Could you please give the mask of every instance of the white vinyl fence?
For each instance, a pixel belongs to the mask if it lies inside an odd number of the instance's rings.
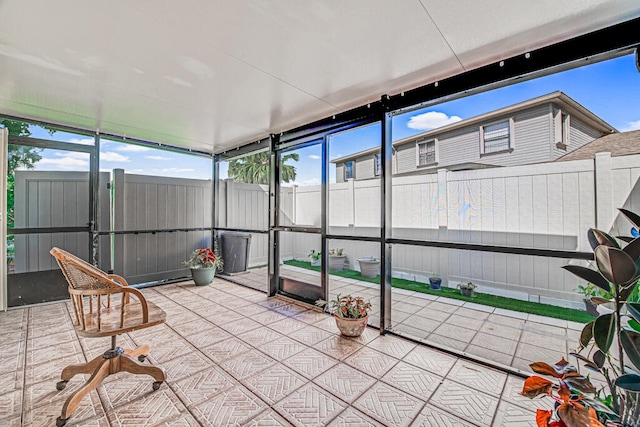
[[[590,251],[586,236],[589,227],[596,227],[617,235],[629,235],[630,224],[617,213],[618,206],[640,211],[640,191],[637,186],[640,169],[640,155],[612,158],[606,153],[601,153],[595,159],[454,172],[440,170],[437,174],[393,177],[393,236],[398,238],[575,251]],[[578,306],[580,296],[573,291],[581,283],[578,279],[561,269],[562,265],[580,261],[552,258],[460,250],[394,245],[392,255],[394,276],[424,281],[433,273],[438,273],[450,287],[470,280],[480,285],[480,291],[566,306]],[[352,181],[329,185],[329,234],[380,236],[380,180]],[[298,226],[320,226],[320,186],[300,187],[287,187],[283,198],[288,211],[285,216]],[[306,260],[311,249],[320,250],[317,236],[291,233],[282,243],[280,258]],[[357,258],[368,256],[379,256],[377,244],[342,240],[328,243],[331,248],[343,247],[348,255],[349,268],[358,269]]]
[[[607,153],[599,153],[595,159],[455,172],[441,170],[436,174],[393,177],[393,236],[399,238],[576,251],[590,251],[586,236],[588,228],[596,227],[616,235],[628,235],[631,226],[617,211],[618,206],[640,212],[640,155],[611,158]],[[216,202],[220,227],[268,230],[268,186],[219,181],[218,201],[211,200],[211,181],[155,177],[128,174],[116,169],[113,176],[112,228],[116,230],[174,229],[211,226],[211,209]],[[529,256],[447,249],[394,245],[392,253],[393,276],[425,281],[433,273],[438,273],[450,287],[469,280],[478,283],[481,291],[561,305],[575,305],[580,298],[574,291],[580,282],[560,266],[579,261]],[[81,225],[83,198],[73,199],[89,192],[85,189],[87,174],[73,172],[43,173],[20,170],[16,175],[16,227],[33,227]],[[115,271],[136,282],[165,277],[184,272],[181,263],[194,248],[211,245],[208,231],[116,236],[113,255]],[[380,236],[380,180],[373,179],[333,184],[329,187],[328,218],[330,235]],[[281,225],[320,226],[320,186],[282,188]],[[16,239],[16,270],[31,271],[51,267],[47,249],[56,243],[78,253],[86,250],[86,242],[71,235],[63,236],[66,241],[55,243],[52,235]],[[280,249],[280,259],[305,259],[312,249],[320,250],[319,236],[285,232]],[[328,242],[331,248],[343,247],[348,257],[349,268],[358,269],[357,257],[379,256],[379,244],[340,240]],[[264,265],[268,259],[267,234],[253,233],[249,266]],[[101,173],[101,229],[105,230],[109,196],[103,186],[109,177]],[[101,256],[110,253],[101,238]]]

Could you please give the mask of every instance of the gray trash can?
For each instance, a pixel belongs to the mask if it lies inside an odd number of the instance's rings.
[[[247,270],[250,251],[251,234],[242,232],[223,232],[220,236],[221,253],[223,261],[223,274],[231,274],[244,272]]]

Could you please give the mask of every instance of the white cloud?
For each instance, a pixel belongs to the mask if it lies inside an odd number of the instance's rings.
[[[411,117],[407,125],[409,128],[419,130],[428,130],[437,128],[451,124],[462,120],[462,118],[458,116],[449,116],[445,113],[434,111],[431,111]]]
[[[321,159],[321,156],[315,155],[309,155],[308,157],[311,159],[316,160]]]
[[[129,157],[123,155],[115,152],[102,152],[101,151],[100,156],[101,161],[112,162],[129,162],[131,161]]]
[[[639,130],[640,128],[640,120],[635,121],[629,122],[628,122],[627,126],[621,129],[622,132],[632,131],[635,130]]]
[[[148,159],[154,160],[167,161],[172,159],[168,157],[166,157],[158,156],[154,155],[149,155],[151,156],[144,156]]]
[[[73,138],[68,142],[84,145],[93,145],[95,141],[93,138],[83,138],[81,139],[77,138]]]
[[[128,144],[122,144],[121,146],[117,148],[118,151],[127,152],[144,152],[149,151],[152,149],[151,148],[138,145]]]
[[[60,157],[65,157],[69,158],[82,159],[88,161],[89,159],[89,155],[88,153],[76,152],[55,152],[55,156]]]
[[[51,165],[56,166],[61,169],[74,170],[80,168],[84,169],[88,167],[89,163],[87,160],[76,158],[72,156],[64,156],[66,157],[54,158],[43,158],[38,162],[38,166],[43,165]]]

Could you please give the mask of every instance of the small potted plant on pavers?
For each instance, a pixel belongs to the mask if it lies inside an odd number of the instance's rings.
[[[363,298],[358,296],[354,297],[350,295],[342,296],[338,294],[335,299],[330,301],[331,305],[329,312],[333,314],[336,324],[342,335],[349,337],[357,337],[361,335],[367,325],[368,319],[368,312],[371,310],[372,306],[370,301],[365,302]],[[316,305],[326,308],[328,304],[325,300],[317,300]]]
[[[470,282],[466,282],[468,283],[459,283],[457,286],[460,290],[461,295],[463,296],[470,297],[474,297],[474,291],[477,287],[476,283]]]
[[[308,255],[309,258],[311,263],[311,266],[319,266],[321,265],[321,261],[322,253],[320,252],[316,252],[315,250],[311,250],[311,251]]]
[[[379,273],[380,264],[380,260],[374,257],[368,257],[366,258],[359,258],[358,261],[360,268],[361,276],[364,278],[375,278]]]
[[[442,279],[439,277],[438,273],[434,273],[430,278],[429,276],[430,289],[433,290],[440,290],[441,286]]]
[[[342,247],[337,249],[331,249],[329,252],[329,262],[328,269],[335,271],[343,271],[344,267],[346,256]]]
[[[597,309],[597,304],[594,303],[591,298],[594,297],[598,297],[598,288],[594,285],[590,283],[585,284],[587,285],[579,285],[575,291],[583,295],[583,299],[587,313],[592,316],[596,317],[600,314]]]
[[[190,268],[193,279],[196,285],[201,286],[210,284],[215,276],[215,273],[217,269],[222,267],[223,263],[222,258],[218,256],[209,248],[200,248],[193,252],[190,259],[183,263]]]

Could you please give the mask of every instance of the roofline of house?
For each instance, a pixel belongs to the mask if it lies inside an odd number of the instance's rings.
[[[571,114],[579,116],[577,118],[585,122],[605,134],[615,133],[617,130],[585,107],[561,91],[557,91],[545,95],[476,116],[454,123],[395,141],[391,145],[396,146],[412,142],[418,139],[425,138],[434,137],[440,134],[476,124],[493,120],[498,117],[510,114],[518,111],[548,103],[554,103]],[[356,153],[331,160],[331,163],[337,163],[346,161],[370,154],[374,154],[380,151],[379,146]]]

